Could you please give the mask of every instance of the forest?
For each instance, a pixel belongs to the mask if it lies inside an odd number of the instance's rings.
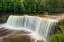
[[[0,13],[9,13],[22,14],[31,14],[32,13],[37,14],[37,13],[41,14],[42,12],[42,14],[46,12],[51,13],[64,13],[64,0],[0,0]]]

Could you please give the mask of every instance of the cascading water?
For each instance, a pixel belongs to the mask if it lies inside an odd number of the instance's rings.
[[[39,29],[37,31],[38,35],[39,35],[44,38],[49,38],[54,32],[55,27],[55,23],[57,23],[57,21],[55,20],[46,19],[42,19],[42,21],[41,21]]]
[[[54,20],[42,18],[35,16],[11,16],[13,15],[9,16],[7,23],[7,26],[14,27],[12,28],[19,29],[17,28],[22,29],[26,29],[24,30],[28,29],[29,32],[29,30],[34,32],[31,33],[35,32],[36,34],[37,35],[38,35],[41,40],[42,37],[42,39],[46,37],[50,37],[50,35],[54,33],[54,29],[55,25],[53,24],[55,24],[59,21],[55,20]]]
[[[24,20],[23,22],[24,17],[22,16],[9,16],[9,18],[7,22],[8,25],[14,27],[22,27]]]
[[[35,31],[35,28],[36,30],[38,26],[40,21],[40,18],[35,16],[31,17],[33,16],[26,16],[25,19],[24,24],[24,28],[31,29],[29,30]]]

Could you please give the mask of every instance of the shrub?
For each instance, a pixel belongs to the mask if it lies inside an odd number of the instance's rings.
[[[57,33],[51,36],[49,40],[49,42],[64,42],[64,18],[59,21],[58,25],[56,25],[57,27],[56,26],[57,30]]]
[[[37,40],[37,42],[46,42],[43,40]]]
[[[51,37],[49,41],[50,42],[64,42],[64,33],[59,33],[61,34],[56,34],[52,36]]]
[[[64,18],[60,20],[56,28],[57,28],[58,31],[56,32],[60,31],[62,34],[64,31]]]

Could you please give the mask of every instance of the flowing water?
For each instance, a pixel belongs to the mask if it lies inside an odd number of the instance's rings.
[[[14,29],[19,30],[17,29],[21,30],[25,30],[31,32],[31,34],[32,34],[41,39],[50,37],[54,32],[55,24],[59,21],[55,20],[54,20],[42,18],[35,16],[26,16],[28,15],[24,16],[11,16],[13,15],[9,16],[6,27],[8,27],[10,29]]]

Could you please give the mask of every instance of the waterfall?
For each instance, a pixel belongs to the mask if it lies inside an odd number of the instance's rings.
[[[13,15],[9,16],[9,18],[7,22],[8,25],[14,27],[22,27],[22,26],[24,22],[23,19],[25,18],[22,16],[11,16]]]
[[[35,31],[35,28],[36,30],[39,25],[40,19],[40,18],[35,16],[31,17],[33,16],[26,16],[25,19],[24,23],[24,27],[30,29],[30,30]]]
[[[56,20],[45,19],[43,18],[41,22],[38,30],[36,28],[36,30],[38,34],[39,35],[44,38],[48,38],[49,37],[54,33],[55,25],[58,21]]]
[[[47,19],[35,16],[11,16],[13,15],[9,16],[7,23],[8,26],[13,27],[17,29],[18,28],[22,29],[23,28],[26,30],[27,29],[34,32],[38,35],[40,36],[40,38],[50,37],[54,32],[55,24],[59,21],[55,20]]]

